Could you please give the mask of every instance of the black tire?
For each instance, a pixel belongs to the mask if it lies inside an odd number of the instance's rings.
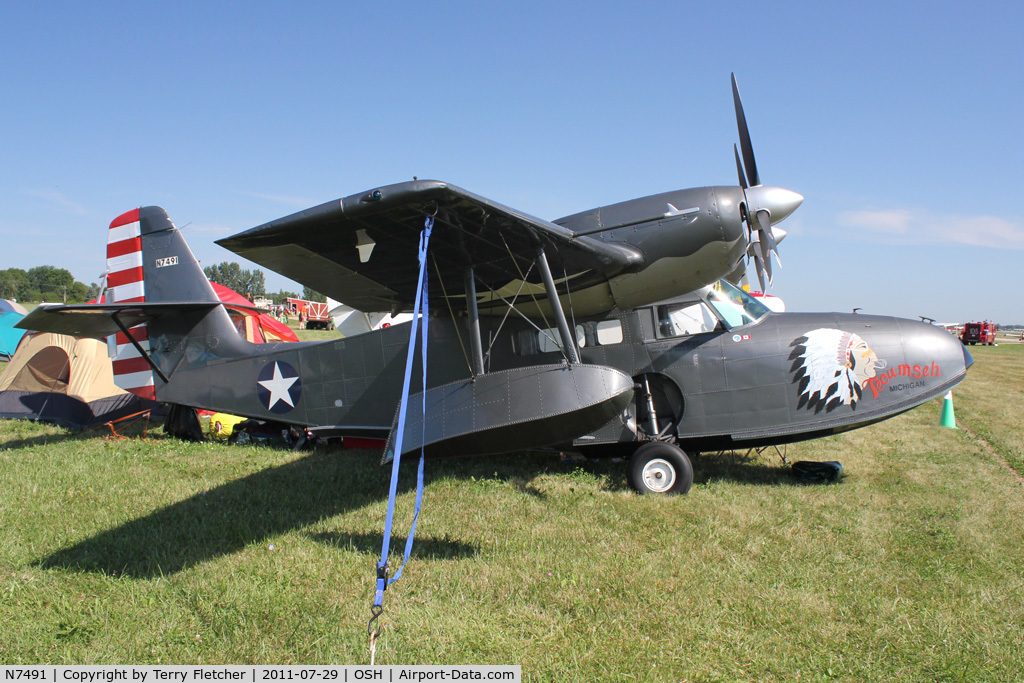
[[[686,453],[675,445],[663,442],[650,442],[641,446],[635,451],[628,465],[627,478],[630,485],[638,494],[686,494],[691,488],[693,481],[693,467]]]

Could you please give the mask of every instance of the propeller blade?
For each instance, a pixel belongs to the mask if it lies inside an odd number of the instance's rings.
[[[767,236],[767,246],[769,252],[774,251],[777,253],[777,247],[772,228],[769,212],[764,209],[757,211],[756,217],[759,225],[760,234]]]
[[[763,293],[766,291],[765,284],[763,263],[760,255],[755,251],[754,255],[755,269],[761,289],[759,290]]]
[[[734,153],[737,169],[740,187],[745,190],[748,186],[744,176],[744,172],[738,149],[736,144],[734,144]]]
[[[778,246],[788,234],[784,229],[773,227],[773,238],[775,239],[776,247],[774,251],[777,264],[781,269],[782,265],[778,249]]]
[[[753,238],[751,237],[754,232],[751,225],[751,220],[750,216],[746,215],[746,207],[749,203],[746,200],[746,181],[743,177],[743,164],[739,160],[739,152],[736,148],[736,144],[732,144],[732,153],[736,160],[736,174],[739,179],[739,190],[743,195],[743,203],[739,208],[739,216],[746,228],[746,244],[750,245]]]
[[[749,133],[742,105],[735,75],[731,74],[734,103],[740,140],[740,145],[743,155],[743,160],[750,186],[756,186],[761,184],[759,178]]]
[[[761,256],[763,260],[764,269],[767,276],[769,285],[772,284],[773,279],[772,274],[772,268],[771,264],[770,251],[767,247],[767,240],[766,240],[763,232],[760,233],[759,246]]]
[[[753,260],[760,285],[764,292],[766,275],[768,285],[772,284],[773,278],[772,253],[781,268],[777,243],[785,236],[785,230],[779,230],[778,241],[771,222],[780,222],[790,215],[804,199],[801,195],[778,187],[762,185],[756,165],[752,144],[735,74],[731,74],[731,80],[739,138],[739,145],[734,144],[734,156],[739,184],[743,197],[741,207],[741,220],[745,223],[747,231],[747,248],[745,252],[746,262]]]

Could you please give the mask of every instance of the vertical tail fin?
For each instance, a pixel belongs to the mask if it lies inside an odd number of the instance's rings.
[[[197,302],[220,302],[190,249],[163,209],[159,207],[143,207],[125,213],[113,220],[108,233],[107,258],[107,291],[112,303],[192,301]],[[146,398],[155,398],[153,370],[125,334],[119,333],[108,340],[112,347],[113,368],[115,383],[127,391]],[[223,308],[213,311],[204,333],[238,335]],[[150,331],[148,323],[129,329],[132,336],[147,353],[150,347]]]

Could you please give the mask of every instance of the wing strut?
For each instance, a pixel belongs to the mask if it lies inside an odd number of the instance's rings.
[[[134,347],[146,361],[151,368],[160,378],[165,384],[169,381],[166,375],[159,369],[151,358],[147,351],[142,348],[140,344],[131,333],[129,329],[119,317],[119,311],[114,311],[111,315],[112,320],[125,335]]]
[[[465,269],[464,281],[467,304],[467,310],[469,317],[470,336],[472,357],[472,371],[474,375],[481,375],[485,373],[477,298],[474,268],[470,266]]]
[[[538,247],[536,255],[536,262],[542,276],[551,307],[554,313],[564,349],[567,355],[569,363],[573,365],[579,364],[580,360],[576,344],[575,336],[571,334],[554,282],[545,254],[543,247]]]

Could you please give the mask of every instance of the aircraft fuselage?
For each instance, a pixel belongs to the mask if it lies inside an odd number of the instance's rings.
[[[583,364],[612,368],[639,382],[635,400],[610,422],[575,439],[577,446],[639,441],[661,433],[694,450],[745,447],[802,440],[863,426],[910,409],[949,390],[961,381],[972,359],[958,340],[932,325],[896,318],[830,313],[770,313],[748,324],[731,325],[701,298],[695,295],[657,304],[575,320]],[[197,358],[194,364],[178,362],[169,383],[157,385],[157,399],[266,419],[318,427],[344,434],[384,436],[392,427],[401,392],[409,323],[345,339],[318,343],[249,345],[248,355],[217,359],[215,348],[190,348],[188,338],[170,338],[153,323],[150,337],[155,347],[175,348],[174,358]],[[520,321],[509,320],[487,357],[488,374],[538,366],[558,366],[563,358],[554,346],[555,330],[540,332]],[[467,335],[465,324],[440,315],[429,322],[427,387],[440,387],[470,379],[469,363],[459,350]],[[703,321],[688,329],[671,328],[675,310],[692,311],[703,306]],[[536,391],[508,396],[509,403],[545,401]],[[498,319],[483,318],[483,338],[498,330]],[[474,420],[474,416],[447,415],[448,420]],[[412,375],[418,377],[418,357]],[[158,365],[173,360],[157,358]]]

